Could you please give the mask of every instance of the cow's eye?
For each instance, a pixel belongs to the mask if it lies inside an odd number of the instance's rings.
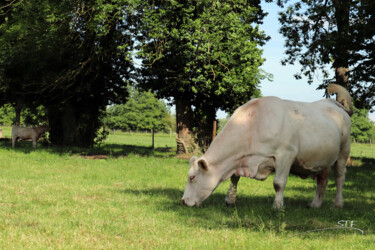
[[[192,182],[195,178],[196,176],[194,174],[193,176],[189,176],[189,181]]]

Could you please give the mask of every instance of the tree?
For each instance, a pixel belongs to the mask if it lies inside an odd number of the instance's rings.
[[[285,43],[287,57],[281,62],[284,64],[294,64],[297,60],[302,66],[300,72],[295,75],[297,79],[301,79],[301,75],[307,76],[310,84],[316,74],[321,73],[325,81],[319,86],[324,89],[328,82],[333,81],[347,88],[353,97],[357,107],[363,107],[370,108],[374,106],[375,102],[375,73],[374,69],[375,59],[375,46],[373,40],[375,33],[375,2],[370,0],[361,0],[357,1],[349,0],[327,0],[323,1],[315,0],[301,0],[288,7],[286,11],[281,13],[279,19],[282,25],[281,30],[282,35],[286,38]],[[329,65],[335,73],[335,80],[329,79]],[[280,1],[277,2],[282,5],[288,2],[288,0]]]
[[[141,86],[146,89],[151,89],[157,93],[158,97],[172,99],[176,107],[177,132],[179,139],[188,145],[192,140],[192,129],[199,133],[212,132],[212,123],[216,118],[216,111],[220,108],[227,111],[232,111],[237,107],[247,101],[253,96],[259,96],[258,83],[267,75],[259,69],[264,60],[261,56],[262,52],[259,47],[267,40],[267,36],[259,30],[257,26],[265,15],[261,10],[259,1],[202,1],[190,0],[188,1],[144,1],[139,11],[142,17],[140,40],[138,48],[142,64],[139,81]]]
[[[35,1],[15,1],[11,6],[1,10],[4,17],[0,23],[0,103],[11,103],[16,107],[18,115],[24,106],[34,108],[42,104],[47,108],[51,139],[54,144],[88,146],[92,144],[100,126],[100,115],[108,104],[124,102],[127,96],[127,90],[126,86],[133,68],[129,55],[133,44],[132,34],[133,24],[132,13],[137,1],[95,1],[83,0],[69,1],[37,0]]]
[[[171,115],[170,115],[164,102],[157,99],[153,93],[149,91],[145,92],[140,92],[133,88],[130,88],[130,95],[128,101],[124,104],[114,105],[107,108],[107,120],[106,125],[112,129],[132,130],[134,131],[138,130],[142,131],[146,130],[167,131],[171,128],[170,119]]]
[[[370,120],[368,113],[368,110],[364,109],[360,109],[354,108],[354,113],[352,117],[351,118],[352,124],[351,131],[351,135],[352,139],[358,142],[368,142],[371,140],[374,133],[374,122]]]

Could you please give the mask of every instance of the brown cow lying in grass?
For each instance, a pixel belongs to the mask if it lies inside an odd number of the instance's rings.
[[[43,133],[50,130],[51,129],[47,126],[29,127],[25,127],[13,126],[12,129],[12,145],[13,149],[15,146],[15,142],[16,142],[18,138],[22,140],[25,140],[32,139],[34,149],[35,148],[36,148],[37,141]]]

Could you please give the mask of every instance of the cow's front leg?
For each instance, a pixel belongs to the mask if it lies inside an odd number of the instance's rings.
[[[273,208],[278,210],[282,208],[283,206],[283,194],[287,181],[287,180],[290,170],[294,157],[290,157],[278,161],[276,158],[276,160],[275,175],[273,183],[274,188],[275,192],[275,199],[273,204]]]
[[[227,194],[225,200],[227,206],[234,206],[236,201],[237,195],[237,184],[240,178],[241,177],[234,174],[230,177],[231,183],[227,192]]]
[[[37,143],[37,141],[36,140],[32,140],[33,148],[36,149]]]
[[[286,179],[284,180],[278,179],[280,180],[276,181],[274,180],[273,184],[275,192],[275,199],[273,205],[273,209],[280,210],[282,207],[283,209],[283,194],[286,184]]]
[[[330,170],[330,168],[329,168],[317,176],[317,181],[316,194],[313,200],[307,207],[318,208],[322,205],[324,195],[328,181]]]

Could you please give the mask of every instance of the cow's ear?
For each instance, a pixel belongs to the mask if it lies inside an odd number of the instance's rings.
[[[189,166],[192,167],[194,163],[197,158],[197,156],[192,156],[189,161]]]
[[[205,159],[201,158],[200,160],[199,158],[197,165],[198,163],[198,167],[202,170],[207,171],[208,169],[208,164]]]

